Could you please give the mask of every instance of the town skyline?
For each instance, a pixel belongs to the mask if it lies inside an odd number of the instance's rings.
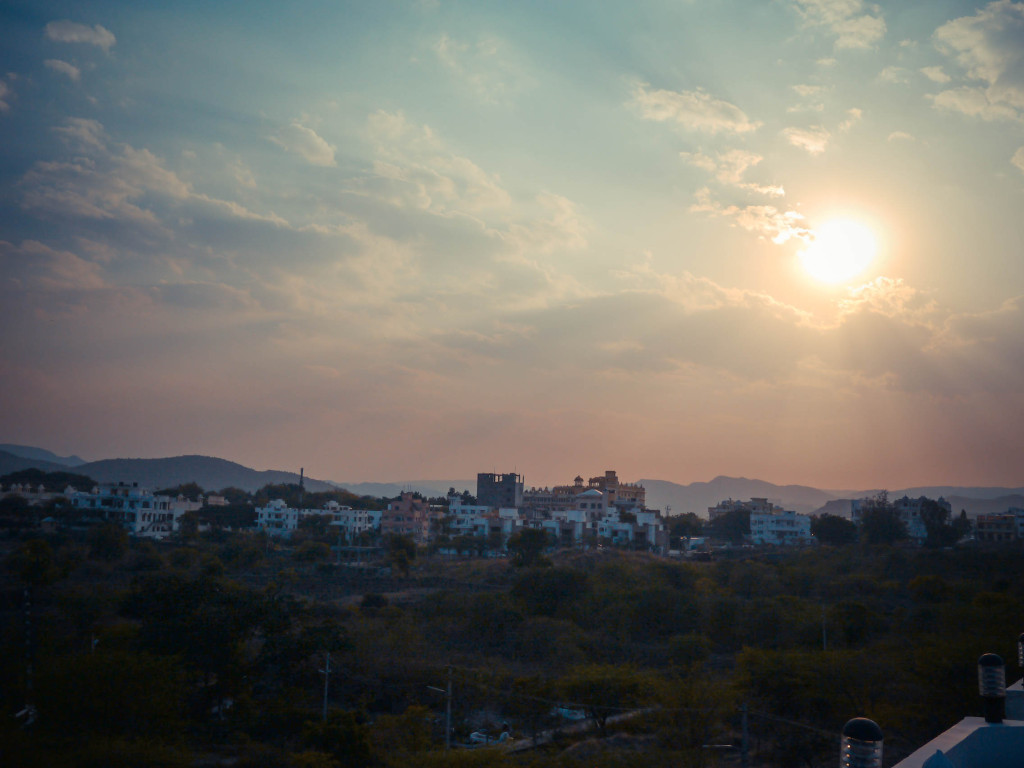
[[[386,4],[306,2],[297,11],[260,0],[244,5],[14,0],[0,13],[0,438],[92,457],[212,455],[260,468],[304,467],[309,476],[340,481],[472,476],[482,468],[517,472],[548,486],[587,468],[688,483],[724,475],[832,489],[1024,485],[1024,216],[1024,2],[947,0],[925,4],[824,0],[605,3],[509,4],[422,0]]]

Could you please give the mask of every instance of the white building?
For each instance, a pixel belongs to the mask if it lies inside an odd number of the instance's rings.
[[[181,516],[188,512],[195,511],[203,507],[203,499],[190,501],[179,495],[175,498],[164,495],[157,495],[135,483],[99,484],[88,492],[76,491],[70,488],[66,489],[65,494],[74,508],[84,511],[95,511],[106,520],[119,523],[132,534],[138,536],[164,537],[178,530]]]
[[[775,508],[769,512],[752,512],[750,518],[751,540],[755,545],[786,545],[805,544],[811,542],[810,517],[795,512]]]
[[[257,527],[271,535],[289,537],[298,529],[300,521],[304,518],[314,516],[328,517],[328,524],[336,533],[345,535],[348,540],[363,532],[379,530],[382,514],[381,510],[357,510],[347,506],[340,505],[335,501],[330,501],[320,509],[297,509],[289,507],[283,499],[270,500],[266,507],[257,508]]]

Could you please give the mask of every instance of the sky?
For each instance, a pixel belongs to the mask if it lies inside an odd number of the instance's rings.
[[[617,470],[622,479],[656,478],[685,483],[726,475],[835,488],[1024,484],[1024,2],[805,0],[470,2],[417,0],[377,2],[64,2],[7,0],[0,13],[0,439],[91,459],[205,454],[334,481],[399,481],[518,470],[531,487]]]

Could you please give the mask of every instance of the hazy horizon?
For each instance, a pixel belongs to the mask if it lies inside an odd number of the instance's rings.
[[[1024,485],[1024,25],[1024,2],[869,3],[853,0],[598,3],[350,2],[171,4],[14,0],[0,10],[0,438],[86,457],[216,455],[255,468],[303,467],[315,478],[474,477],[478,471],[519,471],[535,486],[615,469],[621,478],[659,477],[683,484],[724,475],[824,488]]]

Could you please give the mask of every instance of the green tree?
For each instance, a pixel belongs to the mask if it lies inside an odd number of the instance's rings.
[[[898,514],[891,505],[886,502],[872,505],[862,511],[860,536],[864,543],[871,545],[893,544],[908,538],[908,533],[905,525],[900,519]]]
[[[312,721],[307,723],[303,730],[303,741],[306,745],[319,752],[328,754],[340,768],[360,768],[374,763],[368,729],[359,723],[354,713],[347,711],[333,711],[326,721]]]
[[[546,564],[547,560],[543,556],[543,552],[549,543],[546,532],[540,529],[530,528],[523,528],[510,536],[507,546],[508,550],[511,555],[512,564],[517,567],[529,567]]]
[[[90,557],[111,562],[120,560],[128,550],[128,534],[119,524],[109,522],[95,526],[90,529],[88,536],[90,547]]]
[[[602,737],[606,735],[608,717],[642,705],[648,701],[652,687],[652,681],[631,667],[623,665],[587,665],[572,668],[559,682],[558,687],[563,696],[572,703],[583,707],[594,721]]]
[[[205,490],[195,482],[188,482],[156,491],[156,495],[162,495],[176,497],[180,495],[191,501],[197,501],[200,497],[205,495]]]
[[[415,542],[411,536],[396,534],[388,537],[387,544],[388,556],[393,566],[402,572],[404,576],[408,577],[411,565],[416,556],[416,546]]]
[[[669,518],[669,532],[671,538],[678,541],[678,539],[699,537],[703,535],[704,527],[704,520],[694,513],[690,512],[686,512]]]
[[[735,509],[717,517],[707,525],[707,530],[714,538],[727,540],[735,544],[741,543],[745,537],[750,537],[750,511],[746,509]]]
[[[840,546],[857,542],[857,527],[851,520],[835,515],[826,513],[811,519],[811,533],[820,543],[835,546]]]

